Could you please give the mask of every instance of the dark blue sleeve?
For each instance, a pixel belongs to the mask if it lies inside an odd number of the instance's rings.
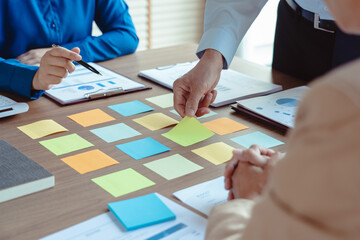
[[[139,40],[136,33],[135,28],[128,10],[128,7],[124,0],[96,0],[95,21],[99,27],[103,34],[97,37],[89,36],[83,40],[61,45],[71,50],[74,47],[79,47],[84,61],[102,61],[114,58],[135,52],[138,45]]]
[[[7,60],[0,58],[0,89],[6,91],[12,92],[32,99],[36,99],[40,97],[45,91],[36,91],[32,90],[32,81],[35,74],[39,67],[22,64],[18,61],[13,59]]]

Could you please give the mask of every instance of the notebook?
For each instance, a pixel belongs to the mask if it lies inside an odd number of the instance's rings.
[[[304,86],[294,88],[275,93],[269,95],[238,101],[236,105],[232,105],[231,108],[238,112],[255,118],[266,123],[283,131],[287,131],[288,128],[293,128],[294,126],[295,118],[298,105],[305,93],[309,87]]]
[[[236,102],[238,100],[264,95],[282,90],[282,86],[258,80],[247,75],[228,69],[230,70],[222,70],[219,82],[215,89],[217,92],[217,96],[214,102],[211,106],[218,107]],[[146,78],[172,90],[174,81],[192,69],[196,65],[198,61],[192,61],[194,62],[183,63],[162,67],[140,71],[139,76]]]
[[[134,81],[124,76],[118,74],[94,63],[88,63],[98,70],[102,75],[95,74],[84,67],[80,65],[76,66],[76,70],[65,78],[61,83],[46,91],[44,94],[63,105],[86,101],[130,92],[142,90],[151,88]]]
[[[0,140],[0,203],[46,189],[53,187],[55,183],[55,179],[53,175],[38,164],[26,156],[4,140]]]

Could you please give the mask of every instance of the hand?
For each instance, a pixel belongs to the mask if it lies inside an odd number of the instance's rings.
[[[175,81],[173,86],[174,98],[174,109],[183,117],[187,115],[191,117],[204,115],[210,112],[208,108],[210,104],[214,102],[217,94],[215,88],[219,80],[223,64],[223,58],[220,52],[212,49],[207,49],[198,64],[190,71]]]
[[[264,168],[268,171],[275,162],[281,157],[281,153],[276,151],[255,145],[252,145],[249,149],[245,150],[233,150],[233,158],[227,163],[225,171],[225,189],[230,190],[229,193],[228,200],[231,200],[235,198],[243,198],[247,195],[252,195],[243,193],[246,192],[253,191],[261,193],[262,189],[257,188],[258,183],[264,179],[258,179],[255,181],[260,181],[255,184],[249,183],[248,187],[250,189],[245,189],[238,185],[245,183],[248,184],[244,172],[240,177],[238,171],[245,171],[245,166],[248,166],[249,172],[246,174],[258,174],[264,172]],[[241,183],[239,183],[239,177],[243,178]],[[240,187],[241,193],[238,192]],[[265,182],[262,187],[267,183]]]
[[[33,89],[38,90],[46,90],[50,89],[53,85],[58,84],[67,76],[68,72],[71,73],[75,70],[75,65],[71,62],[81,60],[81,56],[79,55],[80,49],[76,47],[71,50],[66,49],[61,47],[55,47],[48,51],[42,58],[40,63],[40,67],[36,73],[33,79],[32,85]]]
[[[37,49],[33,49],[21,55],[16,58],[17,60],[24,64],[38,66],[40,65],[40,61],[47,51],[51,50],[51,48],[41,48]]]

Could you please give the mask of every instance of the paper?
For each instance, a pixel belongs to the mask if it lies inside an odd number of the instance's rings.
[[[295,117],[297,109],[298,104],[301,100],[306,92],[310,88],[303,86],[294,88],[285,90],[277,93],[245,100],[238,101],[238,105],[255,113],[270,119],[283,125],[287,127],[294,128]]]
[[[92,181],[101,187],[110,194],[115,197],[119,197],[127,194],[133,192],[155,185],[155,183],[150,180],[134,170],[130,168],[123,170],[92,179]]]
[[[126,91],[147,88],[142,84],[138,83],[130,79],[120,75],[94,63],[88,63],[92,66],[98,70],[102,75],[95,74],[87,69],[80,65],[77,65],[75,71],[67,76],[61,83],[56,85],[51,89],[46,91],[45,94],[63,104],[67,104],[86,100],[88,94],[99,94],[103,96],[106,91],[108,94],[116,92],[121,93],[122,91]]]
[[[218,178],[198,184],[182,190],[173,193],[173,195],[181,201],[193,208],[203,213],[208,216],[212,208],[217,205],[227,202],[228,192],[225,188],[224,183],[224,176]]]
[[[186,117],[181,120],[175,127],[168,132],[162,135],[167,138],[179,144],[180,145],[185,147],[202,141],[214,135],[214,133],[212,132],[200,123],[197,119],[186,116]]]
[[[112,117],[103,111],[99,109],[95,109],[93,110],[87,111],[76,114],[74,114],[67,117],[69,118],[81,125],[81,126],[86,127],[94,125],[111,121],[115,120],[116,119]]]
[[[146,116],[134,119],[132,120],[143,126],[147,128],[152,131],[157,130],[168,127],[174,125],[178,123],[178,121],[162,113],[155,113],[147,115]]]
[[[250,146],[255,144],[261,146],[268,148],[274,147],[279,145],[284,144],[284,143],[265,134],[257,131],[252,133],[240,136],[233,138],[231,138],[231,140],[240,145],[241,145],[246,148],[249,148]]]
[[[147,195],[121,201],[110,203],[108,205],[109,210],[110,210],[125,228],[125,229],[129,231],[153,225],[172,220],[176,218],[175,214],[163,203],[155,193],[152,193]]]
[[[110,166],[117,164],[118,164],[118,162],[98,149],[95,149],[90,151],[71,156],[64,158],[60,159],[64,162],[81,174],[82,174],[93,171]]]
[[[217,96],[214,102],[211,106],[217,107],[232,103],[238,100],[276,92],[281,90],[282,86],[255,79],[247,75],[229,69],[227,70],[222,70],[219,82],[215,88],[217,91]],[[139,77],[140,76],[147,78],[172,90],[174,81],[185,74],[195,67],[198,61],[192,61],[194,62],[180,63],[178,64],[140,71]]]
[[[200,170],[204,168],[190,161],[184,157],[178,154],[176,154],[174,155],[157,160],[144,164],[144,166],[150,169],[158,174],[168,180],[171,180],[191,173]]]
[[[176,239],[183,240],[201,240],[205,239],[205,233],[207,220],[182,206],[157,193],[155,193],[160,199],[177,217],[174,221],[170,221],[132,231],[125,231],[117,219],[110,213],[105,213],[73,226],[43,238],[41,240],[89,240],[115,240],[137,240],[141,239],[162,240]]]
[[[43,120],[39,121],[29,124],[18,127],[19,131],[20,130],[31,138],[36,139],[47,136],[52,134],[64,132],[68,131],[68,130],[56,122],[50,119],[46,119],[48,120]]]
[[[48,140],[40,141],[39,143],[55,154],[56,156],[68,153],[82,149],[95,146],[77,134],[71,134],[69,135],[68,135]]]
[[[138,140],[122,144],[115,146],[133,158],[137,160],[147,157],[162,153],[168,151],[172,150],[171,149],[160,143],[149,137],[147,138]]]
[[[115,111],[124,116],[130,116],[154,110],[154,109],[147,105],[137,100],[129,102],[114,105],[108,106],[111,109]]]
[[[213,116],[216,115],[217,115],[217,113],[213,111],[209,110],[211,111],[207,114],[200,117],[197,117],[197,119],[200,119]],[[176,115],[181,116],[175,111],[177,110],[172,109],[174,110],[170,110],[170,112],[174,113]]]
[[[207,160],[216,165],[229,161],[232,157],[233,156],[232,151],[233,153],[234,148],[222,142],[218,142],[196,149],[192,150],[194,153]]]
[[[108,143],[109,143],[120,140],[130,138],[135,136],[142,135],[141,133],[137,131],[123,123],[120,123],[116,124],[91,130],[89,131],[91,132]]]
[[[174,101],[173,102],[174,95],[173,93],[169,93],[167,94],[161,95],[149,98],[146,98],[146,100],[162,108],[164,108],[173,107]]]
[[[212,131],[220,135],[224,135],[238,131],[248,129],[248,127],[231,119],[225,117],[223,118],[216,119],[202,124],[206,127]]]

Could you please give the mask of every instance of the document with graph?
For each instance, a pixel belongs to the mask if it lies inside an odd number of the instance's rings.
[[[289,128],[293,128],[297,109],[299,103],[305,93],[309,88],[304,86],[294,88],[271,94],[264,96],[243,100],[238,101],[237,104],[232,106],[233,109],[241,113],[249,115],[264,121],[277,127],[283,130],[287,130]]]
[[[95,74],[84,67],[79,65],[77,66],[75,71],[67,76],[61,83],[54,86],[45,92],[46,95],[63,105],[105,97],[116,95],[139,90],[148,89],[145,85],[141,84],[94,63],[88,63],[97,69],[102,75]]]

